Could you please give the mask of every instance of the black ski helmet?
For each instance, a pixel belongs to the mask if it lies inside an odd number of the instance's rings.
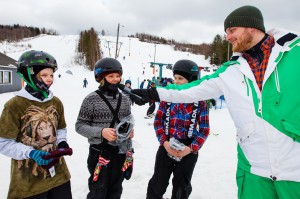
[[[194,62],[190,60],[180,60],[176,62],[173,67],[173,74],[178,74],[182,76],[188,80],[190,82],[191,82],[198,79],[199,73],[198,65]]]
[[[110,73],[116,72],[120,73],[121,76],[122,74],[122,68],[121,63],[117,60],[113,58],[105,58],[98,60],[95,64],[94,69],[94,73],[96,81],[99,82],[104,78],[104,76]]]
[[[27,83],[33,83],[32,81],[32,77],[36,76],[40,71],[46,68],[52,68],[55,72],[57,69],[57,63],[54,57],[46,52],[40,51],[31,50],[26,52],[21,55],[18,61],[17,68],[17,72],[22,78]]]

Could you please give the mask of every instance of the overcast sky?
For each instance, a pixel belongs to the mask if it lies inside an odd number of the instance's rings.
[[[86,30],[93,27],[100,32],[103,30],[109,35],[116,36],[117,32],[118,23],[121,23],[120,36],[125,36],[137,33],[146,33],[182,42],[197,43],[211,43],[216,34],[224,34],[223,25],[224,20],[229,13],[240,6],[247,5],[253,5],[259,8],[262,12],[264,16],[266,30],[274,27],[288,29],[300,32],[300,27],[299,23],[300,17],[300,0],[146,0],[41,0],[0,0],[0,24],[5,25],[9,25],[16,24],[39,27],[43,27],[56,30],[60,34],[77,34],[82,30]]]

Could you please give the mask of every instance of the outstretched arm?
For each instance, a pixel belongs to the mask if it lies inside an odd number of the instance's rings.
[[[222,88],[223,82],[218,73],[215,73],[209,76],[205,76],[201,79],[184,85],[179,85],[171,84],[166,87],[159,87],[147,89],[133,89],[132,92],[140,96],[148,102],[151,100],[160,101],[166,101],[174,103],[191,103],[199,101],[213,98],[217,98],[223,94]]]

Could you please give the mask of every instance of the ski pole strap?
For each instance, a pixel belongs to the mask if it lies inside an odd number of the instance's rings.
[[[170,120],[170,110],[171,102],[167,102],[166,110],[166,114],[165,127],[165,133],[168,137],[169,134],[169,130]]]
[[[191,115],[190,119],[190,123],[188,133],[188,137],[191,138],[193,134],[193,131],[196,125],[197,121],[196,119],[198,110],[198,102],[194,102],[193,105],[192,115]],[[165,128],[165,133],[168,137],[169,133],[170,117],[171,102],[167,102],[166,111]]]
[[[100,90],[96,90],[95,92],[100,96],[107,105],[112,113],[113,115],[113,119],[110,125],[110,128],[113,128],[115,124],[116,120],[119,124],[120,122],[120,121],[118,117],[118,113],[120,108],[122,97],[122,96],[119,92],[119,96],[117,106],[115,110],[113,108],[107,99],[104,95]]]
[[[197,120],[196,120],[198,109],[198,102],[194,102],[193,107],[192,114],[190,119],[190,123],[188,133],[188,137],[191,138],[193,134],[193,131],[195,127],[197,124]]]

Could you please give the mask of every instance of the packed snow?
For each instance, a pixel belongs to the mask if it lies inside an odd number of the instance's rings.
[[[74,199],[84,199],[88,191],[87,179],[89,175],[86,164],[89,145],[85,138],[75,132],[75,124],[82,101],[86,95],[97,89],[98,84],[94,79],[93,72],[74,63],[78,35],[51,36],[43,35],[38,37],[26,39],[16,43],[0,43],[0,51],[17,60],[22,53],[30,49],[46,51],[54,56],[57,60],[59,68],[55,75],[55,81],[50,90],[63,101],[68,131],[68,144],[73,148],[74,154],[65,158],[71,174],[72,193]],[[237,189],[235,181],[235,173],[237,161],[236,142],[236,130],[225,103],[217,99],[217,108],[210,109],[210,122],[211,132],[206,142],[199,152],[199,156],[192,179],[193,190],[190,196],[191,199],[232,199],[237,198]],[[141,81],[159,75],[159,69],[156,65],[154,72],[149,62],[168,63],[173,64],[180,59],[191,59],[201,66],[210,66],[208,61],[202,56],[184,52],[174,51],[172,47],[167,45],[144,43],[135,38],[119,37],[119,60],[124,68],[123,80],[131,79],[133,88],[137,88]],[[129,181],[124,180],[122,199],[141,199],[146,197],[147,184],[154,171],[155,156],[158,148],[158,144],[153,127],[153,119],[145,119],[148,104],[143,106],[133,105],[132,110],[135,117],[135,136],[132,142],[135,149],[133,175]],[[10,180],[10,158],[0,154],[0,198],[6,198]],[[100,40],[104,57],[115,57],[116,37],[102,36]],[[2,112],[5,102],[14,96],[13,93],[0,94],[0,113]],[[163,67],[162,77],[172,77],[172,71]],[[172,182],[170,178],[170,184],[163,198],[171,198]],[[83,88],[83,81],[85,77],[88,81],[87,88]],[[67,69],[71,71],[73,75],[66,73]],[[201,72],[203,77],[207,72]]]

